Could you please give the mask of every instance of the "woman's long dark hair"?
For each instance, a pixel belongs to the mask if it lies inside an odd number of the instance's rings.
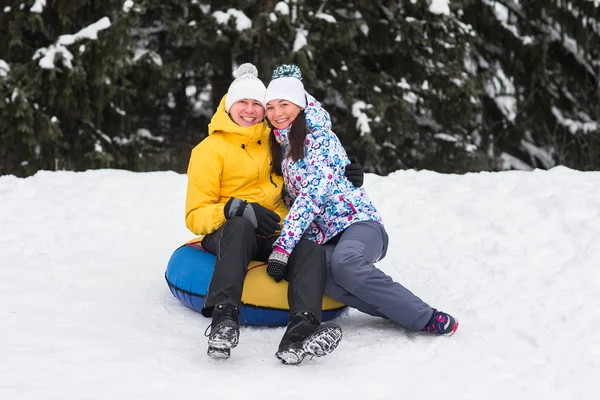
[[[295,119],[288,134],[288,138],[290,143],[290,150],[286,157],[291,157],[294,162],[302,159],[305,157],[304,144],[308,131],[306,121],[305,111],[301,110]],[[281,176],[282,174],[281,164],[283,160],[283,154],[280,144],[275,140],[274,128],[271,128],[269,143],[272,159],[271,172]]]

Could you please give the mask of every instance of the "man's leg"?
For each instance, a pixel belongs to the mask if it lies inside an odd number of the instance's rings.
[[[213,316],[208,337],[208,355],[217,358],[228,358],[232,348],[236,347],[239,341],[239,325],[238,321],[243,285],[248,265],[257,248],[257,241],[254,228],[249,221],[241,217],[235,217],[230,219],[217,230],[203,239],[202,246],[208,251],[216,255],[215,269],[211,280],[202,311],[204,316]]]
[[[230,304],[240,309],[243,284],[247,271],[247,267],[257,250],[257,240],[254,228],[248,220],[242,217],[233,217],[224,223],[219,229],[203,238],[202,243],[203,248],[216,256],[215,269],[204,302],[202,313],[205,317],[210,317],[215,306],[219,304]]]

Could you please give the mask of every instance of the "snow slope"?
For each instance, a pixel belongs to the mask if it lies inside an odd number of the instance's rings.
[[[443,338],[405,331],[389,322],[352,311],[338,319],[345,337],[334,354],[293,367],[281,365],[273,356],[284,328],[242,328],[240,344],[226,362],[207,359],[204,330],[210,321],[179,303],[169,292],[163,277],[171,252],[193,236],[184,227],[185,176],[170,172],[140,173],[112,170],[73,172],[41,172],[27,179],[0,176],[0,399],[99,399],[232,398],[248,400],[268,398],[387,399],[391,398],[496,399],[593,399],[600,394],[596,377],[600,376],[600,172],[576,172],[562,167],[546,171],[444,175],[430,172],[400,171],[385,177],[367,175],[366,188],[382,213],[392,245],[380,267],[432,305],[452,313],[461,323],[455,336]]]

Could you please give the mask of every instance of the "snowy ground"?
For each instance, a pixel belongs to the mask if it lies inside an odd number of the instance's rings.
[[[457,334],[449,339],[404,331],[388,322],[353,311],[338,319],[345,337],[334,354],[293,367],[281,365],[273,356],[284,328],[242,328],[240,344],[227,361],[208,360],[203,332],[210,321],[181,305],[169,292],[163,276],[171,251],[193,236],[183,226],[186,176],[170,172],[144,173],[108,170],[84,172],[42,172],[28,179],[0,176],[0,399],[161,399],[181,397],[199,399],[325,398],[330,399],[593,399],[599,397],[600,355],[600,173],[582,173],[558,167],[550,171],[486,173],[458,176],[405,170],[386,177],[367,175],[367,189],[383,215],[393,245],[379,266],[430,304],[452,313],[461,321]]]

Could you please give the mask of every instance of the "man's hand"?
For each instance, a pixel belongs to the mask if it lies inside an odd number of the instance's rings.
[[[364,180],[364,170],[362,166],[358,161],[357,157],[351,156],[349,159],[351,163],[345,167],[345,176],[354,186],[358,188],[362,187]]]
[[[257,235],[268,237],[274,234],[276,230],[280,229],[279,223],[281,219],[278,214],[264,207],[257,203],[249,203],[243,200],[236,198],[231,198],[226,204],[224,211],[224,214],[227,219],[237,216],[241,216],[249,220],[254,228]]]

